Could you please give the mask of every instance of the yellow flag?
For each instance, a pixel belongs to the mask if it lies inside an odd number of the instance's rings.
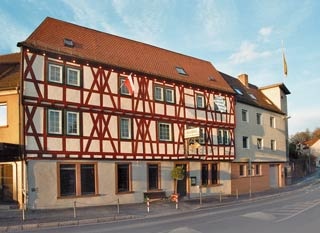
[[[284,52],[283,53],[283,68],[284,74],[286,77],[288,73],[287,64]]]

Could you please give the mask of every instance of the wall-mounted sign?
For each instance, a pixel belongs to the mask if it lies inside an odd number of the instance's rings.
[[[200,129],[198,126],[197,128],[185,129],[184,136],[185,139],[190,138],[199,137],[200,135]]]
[[[215,107],[215,109],[221,112],[226,112],[227,108],[226,105],[226,101],[224,97],[222,96],[215,95],[214,101]]]

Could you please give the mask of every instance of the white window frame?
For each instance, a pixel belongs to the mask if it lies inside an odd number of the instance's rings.
[[[260,113],[256,113],[257,126],[258,125],[262,125],[262,114]]]
[[[158,125],[158,132],[159,130],[158,135],[159,141],[172,141],[172,125],[169,123],[159,122]],[[164,126],[168,127],[167,130],[167,132],[163,132],[164,129],[161,127]]]
[[[261,138],[257,138],[257,149],[259,150],[263,150],[263,139]]]
[[[204,95],[200,94],[196,94],[196,107],[201,109],[205,108],[205,104]]]
[[[229,145],[230,143],[230,138],[229,131],[224,129],[218,129],[217,141],[219,145]]]
[[[66,81],[67,85],[76,86],[78,86],[79,88],[80,84],[80,77],[81,71],[78,69],[71,67],[66,67]],[[70,75],[69,71],[74,72],[76,72],[77,76],[76,77],[76,83],[70,82],[69,77],[70,79]]]
[[[79,135],[80,133],[79,126],[80,128],[80,116],[79,112],[70,111],[66,111],[66,134],[69,135]],[[72,127],[72,131],[71,132],[69,131],[70,125],[68,125],[72,122],[69,121],[69,118],[72,116],[76,116],[76,119],[75,117],[76,123],[74,128],[74,126],[70,126]],[[75,127],[76,131],[74,133],[73,130]]]
[[[164,88],[160,86],[155,86],[154,89],[154,96],[155,100],[160,101],[164,101],[164,90],[163,90]],[[159,94],[161,95],[158,95]]]
[[[63,65],[53,64],[54,63],[49,63],[48,66],[48,81],[51,82],[58,83],[62,84],[63,82]],[[59,75],[58,77],[54,77],[54,80],[53,77],[51,75],[51,69],[54,68],[52,67],[60,69],[59,70]]]
[[[250,149],[249,142],[249,137],[247,136],[243,136],[242,139],[242,148],[245,149]],[[244,142],[243,144],[244,140],[245,138],[246,140],[246,147],[244,147]]]
[[[277,149],[276,142],[277,141],[272,139],[270,142],[270,148],[272,151],[276,151]]]
[[[47,129],[49,134],[62,134],[62,110],[50,109],[48,109],[48,114],[47,123],[48,125]],[[51,113],[58,113],[58,121],[57,126],[55,125],[53,126],[56,127],[58,126],[58,130],[52,130],[51,122],[53,125],[54,124],[57,124],[53,122],[53,123],[50,121],[53,120],[50,116],[51,116]]]
[[[165,88],[165,96],[166,102],[170,103],[174,103],[175,102],[174,97],[174,89],[169,88]]]
[[[242,122],[249,122],[249,119],[248,110],[242,109],[241,112],[241,118]]]
[[[7,103],[0,103],[0,127],[3,127],[8,126],[8,107]]]
[[[272,128],[276,128],[276,126],[275,117],[271,116],[270,117],[270,127]]]
[[[131,139],[131,128],[132,122],[131,118],[129,118],[121,117],[119,121],[120,134],[120,138],[123,139]],[[121,123],[126,122],[127,122],[127,125],[124,125]],[[124,133],[125,131],[127,135],[124,135]]]
[[[128,89],[124,83],[127,78],[128,77],[120,77],[120,88],[121,86],[120,91],[120,93],[123,95],[130,95],[130,93]]]

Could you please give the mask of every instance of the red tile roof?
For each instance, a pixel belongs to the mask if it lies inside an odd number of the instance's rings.
[[[20,53],[12,53],[14,54],[1,55],[0,58],[0,89],[8,89],[15,88],[19,86],[20,74]]]
[[[239,102],[271,111],[282,114],[286,114],[280,110],[270,99],[266,97],[260,89],[256,86],[249,83],[247,87],[243,85],[239,79],[231,76],[227,74],[220,72],[223,77],[233,89],[235,89],[239,90],[242,94],[236,94],[236,100]],[[251,95],[256,98],[255,99],[250,96]]]
[[[164,78],[227,92],[234,93],[233,91],[210,62],[181,54],[157,47],[106,33],[73,24],[48,17],[37,28],[24,42],[18,43],[18,46],[23,46],[66,55],[81,59],[89,60],[87,62],[97,62],[139,73],[147,74],[152,76]],[[74,47],[68,47],[64,45],[64,39],[71,39],[74,43]],[[186,71],[187,75],[178,74],[176,67],[181,67]],[[208,80],[213,77],[214,81]]]

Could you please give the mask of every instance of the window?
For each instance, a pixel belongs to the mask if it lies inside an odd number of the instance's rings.
[[[54,63],[50,63],[49,61],[48,66],[48,76],[47,78],[49,82],[58,83],[63,84],[64,83],[68,85],[80,87],[81,85],[81,68],[76,66],[68,66],[64,64]]]
[[[196,94],[196,107],[199,108],[204,108],[205,106],[204,96],[199,94]]]
[[[181,67],[176,67],[176,71],[180,74],[185,75],[187,75],[186,71]]]
[[[254,100],[258,100],[257,99],[254,94],[250,93],[249,92],[249,96]]]
[[[67,117],[66,121],[67,125],[67,134],[70,135],[78,135],[80,134],[79,129],[79,113],[77,112],[73,112],[67,111],[66,113]]]
[[[69,85],[76,86],[80,86],[80,71],[79,69],[75,69],[70,67],[67,67],[66,70],[67,75],[66,73],[67,78],[66,78],[68,86]]]
[[[124,95],[130,95],[130,93],[127,87],[124,83],[127,78],[125,77],[121,77],[120,80],[120,88],[121,86],[120,91],[120,93]]]
[[[247,122],[248,122],[248,114],[247,110],[242,109],[241,113],[242,115],[242,121]]]
[[[78,112],[63,110],[52,109],[48,109],[47,114],[47,129],[49,134],[61,134],[65,133],[67,135],[80,135],[80,113]],[[65,127],[64,131],[62,130],[63,128],[63,124]]]
[[[123,139],[131,139],[131,119],[129,118],[120,118],[120,138]]]
[[[261,175],[261,166],[258,164],[256,164],[255,167],[255,175]]]
[[[271,140],[270,143],[270,147],[272,151],[275,151],[276,149],[276,141],[275,140]]]
[[[175,102],[174,99],[174,90],[172,89],[166,88],[165,91],[165,96],[166,102],[170,103],[174,103]]]
[[[245,168],[246,166],[242,164],[240,165],[239,166],[239,175],[241,176],[245,176]]]
[[[8,111],[7,107],[7,103],[0,103],[0,127],[2,126],[6,126],[8,125],[7,112]]]
[[[91,195],[96,194],[96,164],[82,164],[79,163],[75,164],[59,164],[58,173],[59,171],[59,194],[61,197],[68,196],[76,196]]]
[[[63,82],[62,77],[63,71],[62,73],[63,67],[62,65],[58,65],[49,63],[48,68],[48,79],[50,82],[61,83]]]
[[[156,86],[154,88],[154,96],[155,100],[160,101],[164,101],[168,103],[174,103],[175,101],[174,89],[166,87]]]
[[[49,109],[48,112],[48,133],[53,134],[62,134],[62,110],[57,110]]]
[[[148,190],[155,190],[159,189],[159,177],[160,179],[159,170],[159,165],[157,164],[148,164]]]
[[[219,128],[217,137],[218,141],[218,145],[219,144],[229,145],[230,143],[229,131],[227,130],[220,129]]]
[[[240,89],[236,88],[234,88],[235,92],[240,95],[243,95],[243,93]]]
[[[204,185],[211,185],[218,184],[218,164],[216,163],[205,163],[201,165],[201,184]]]
[[[204,185],[208,185],[209,181],[208,183],[209,179],[209,165],[207,164],[202,164],[201,171],[201,184]]]
[[[158,136],[159,134],[159,140],[162,141],[170,141],[172,140],[171,125],[172,124],[166,123],[159,123],[158,128],[159,132]]]
[[[158,86],[155,86],[154,91],[155,100],[162,101],[164,100],[163,88]]]
[[[117,185],[117,191],[118,193],[125,192],[130,192],[131,190],[131,164],[117,164]]]
[[[242,144],[244,149],[249,149],[249,138],[247,136],[243,136],[242,140]]]
[[[200,128],[200,135],[198,141],[199,144],[205,144],[206,137],[205,134],[206,136],[205,129],[206,128]]]
[[[257,113],[256,115],[257,125],[262,125],[262,114],[261,113]]]
[[[215,164],[211,164],[211,184],[218,184],[218,164],[214,163]]]
[[[257,148],[258,150],[262,150],[263,148],[263,139],[261,138],[257,138]]]
[[[270,127],[275,128],[275,118],[274,117],[270,117]]]

